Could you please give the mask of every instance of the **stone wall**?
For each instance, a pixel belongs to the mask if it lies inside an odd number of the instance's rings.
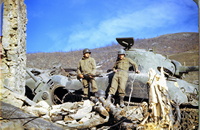
[[[2,35],[2,43],[1,66],[0,70],[1,74],[1,84],[0,82],[1,88],[1,93],[0,97],[2,101],[12,104],[19,107],[22,105],[22,101],[19,101],[13,97],[11,93],[14,92],[24,96],[25,92],[25,77],[26,71],[25,73],[26,61],[26,26],[27,22],[26,11],[26,7],[24,3],[24,0],[1,0],[1,4],[3,2],[4,6],[3,7],[3,14]]]

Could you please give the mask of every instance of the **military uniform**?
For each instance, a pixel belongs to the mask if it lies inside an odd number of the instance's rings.
[[[77,70],[77,74],[79,75],[80,74],[86,75],[84,74],[90,74],[95,75],[96,71],[96,64],[94,58],[90,57],[86,58],[84,56],[79,62]],[[84,78],[82,80],[83,87],[83,91],[84,95],[88,95],[89,82],[90,83],[91,83],[92,92],[97,92],[98,90],[95,79],[93,78],[88,80]]]
[[[115,72],[114,77],[113,77],[111,86],[108,94],[112,95],[116,95],[115,94],[118,89],[119,95],[120,96],[125,96],[125,88],[128,78],[128,72],[130,65],[130,64],[134,66],[136,71],[137,69],[138,71],[138,67],[136,63],[132,60],[130,58],[124,57],[124,58],[120,60],[119,57],[113,67],[113,70],[117,70],[117,72]]]

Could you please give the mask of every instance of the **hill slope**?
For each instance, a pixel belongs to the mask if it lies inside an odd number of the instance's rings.
[[[135,39],[134,48],[151,49],[149,48],[154,49],[155,52],[158,53],[165,55],[170,55],[190,51],[195,52],[193,51],[198,51],[198,41],[198,33],[174,33],[176,34],[172,34],[162,35],[154,38],[146,39]],[[72,68],[76,67],[79,60],[82,56],[82,50],[80,51],[63,52],[45,53],[37,53],[27,54],[27,67],[32,67],[36,68],[45,69],[52,68],[54,64],[58,63],[62,64],[62,67],[67,68],[72,67]],[[109,46],[95,49],[92,49],[92,55],[96,60],[97,64],[101,64],[102,65],[101,69],[105,70],[111,68],[114,63],[116,59],[117,50],[123,47],[121,46],[116,42]],[[184,57],[177,59],[182,62],[188,60],[188,58],[184,60]],[[189,61],[198,62],[198,58],[194,61],[193,59]]]

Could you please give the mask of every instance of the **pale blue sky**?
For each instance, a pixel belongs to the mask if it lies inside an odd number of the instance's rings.
[[[24,0],[27,7],[27,15],[28,19],[27,30],[27,53],[44,52],[64,52],[74,50],[78,50],[86,48],[90,48],[90,49],[102,47],[109,45],[114,42],[116,37],[134,37],[135,39],[150,38],[165,34],[183,32],[198,32],[198,9],[196,4],[191,0],[125,0],[127,1],[121,0]]]

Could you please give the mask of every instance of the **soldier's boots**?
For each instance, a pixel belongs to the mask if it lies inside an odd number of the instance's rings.
[[[124,108],[122,107],[126,106],[124,104],[124,96],[120,96],[120,107]]]
[[[111,103],[112,95],[110,94],[108,94],[106,101],[109,103]]]

